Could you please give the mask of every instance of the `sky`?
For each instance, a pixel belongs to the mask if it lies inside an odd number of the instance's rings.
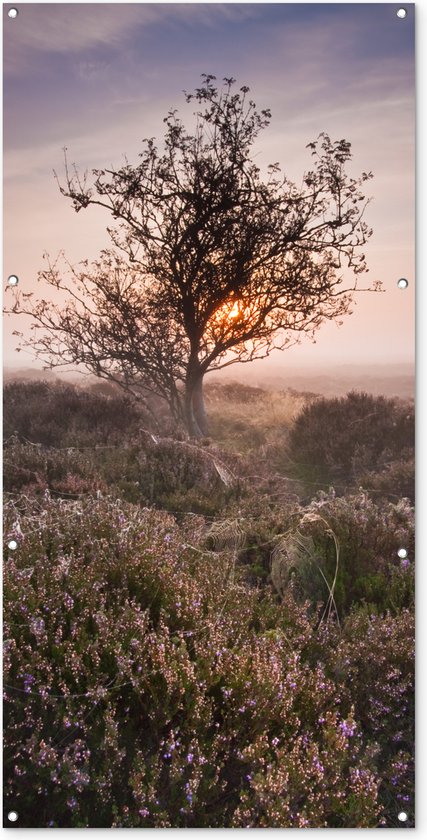
[[[375,231],[365,250],[370,271],[360,286],[382,280],[384,293],[359,293],[352,313],[340,327],[329,322],[316,335],[316,345],[307,340],[283,354],[285,365],[334,367],[341,364],[412,363],[414,354],[415,230],[415,159],[414,6],[406,3],[407,17],[401,21],[396,14],[399,4],[210,3],[180,4],[146,3],[124,4],[18,4],[19,14],[16,19],[7,18],[8,5],[4,6],[4,274],[18,274],[22,291],[46,292],[36,280],[46,251],[53,257],[62,249],[71,262],[94,258],[110,242],[106,229],[111,219],[98,207],[77,214],[60,193],[52,171],[63,172],[63,147],[67,146],[69,159],[82,169],[122,164],[125,154],[130,162],[137,162],[143,138],[155,136],[161,144],[164,116],[172,106],[187,114],[183,93],[199,85],[201,73],[235,77],[240,85],[247,84],[258,107],[272,109],[271,123],[258,140],[254,158],[261,168],[278,160],[285,175],[299,183],[303,172],[311,167],[307,144],[325,130],[334,139],[347,138],[352,144],[351,175],[371,170],[375,178],[366,185],[372,200],[365,219]],[[28,330],[25,320],[9,316],[4,323],[4,365],[29,367],[33,362],[29,353],[17,353],[14,330]],[[408,278],[409,287],[402,291],[396,284],[400,277]]]

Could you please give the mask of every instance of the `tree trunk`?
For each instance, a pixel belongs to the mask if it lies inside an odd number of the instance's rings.
[[[192,396],[193,414],[202,436],[208,436],[208,423],[204,399],[203,388],[203,374],[198,377],[195,383]]]
[[[208,431],[207,417],[205,408],[203,392],[203,375],[198,371],[188,375],[186,384],[185,399],[185,414],[187,429],[191,437],[201,438],[207,435]]]
[[[184,404],[185,412],[185,421],[188,433],[189,433],[190,437],[196,438],[200,438],[202,436],[194,416],[192,400],[192,393],[187,383],[186,388]]]

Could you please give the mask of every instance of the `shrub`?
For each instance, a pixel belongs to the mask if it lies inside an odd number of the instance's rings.
[[[304,407],[291,429],[282,468],[293,473],[309,486],[322,485],[325,489],[331,485],[341,492],[347,487],[360,483],[360,476],[369,471],[381,472],[390,462],[403,457],[406,450],[409,458],[414,446],[414,406],[392,399],[352,391],[344,398],[320,399]],[[398,488],[394,489],[395,494],[406,495]]]
[[[22,428],[5,442],[4,485],[11,498],[5,506],[5,542],[13,538],[19,548],[6,551],[4,582],[5,606],[5,806],[18,810],[22,827],[342,827],[399,826],[397,812],[407,810],[413,825],[413,603],[414,595],[411,410],[397,402],[357,395],[333,402],[339,415],[362,431],[347,437],[353,479],[363,486],[345,497],[323,492],[304,506],[294,493],[298,482],[275,472],[279,438],[288,432],[292,407],[285,395],[267,395],[254,389],[210,387],[214,418],[228,448],[251,455],[225,454],[209,442],[199,445],[154,434],[115,392],[90,394],[40,383],[10,392],[8,423],[23,410]],[[348,481],[335,467],[348,433],[326,434],[328,410],[322,410],[318,437],[314,423],[305,442],[319,439],[329,476],[336,476],[340,493]],[[237,422],[248,424],[248,436],[238,440]],[[378,423],[378,428],[369,439],[368,423]],[[60,422],[48,413],[58,405]],[[409,555],[401,560],[396,553],[403,546]]]
[[[56,449],[20,442],[15,435],[8,439],[4,449],[4,488],[8,493],[27,492],[42,494],[47,490],[53,494],[67,498],[78,498],[83,495],[112,494],[131,502],[153,505],[180,514],[191,511],[212,515],[218,513],[230,501],[240,495],[241,486],[228,464],[221,453],[171,439],[160,439],[140,433],[139,442],[132,445]]]
[[[309,599],[312,604],[323,603],[325,615],[336,614],[340,620],[357,604],[368,603],[373,611],[382,612],[390,608],[396,614],[401,608],[411,606],[414,598],[414,511],[407,500],[379,507],[363,492],[346,498],[337,497],[332,490],[329,494],[321,493],[309,506],[300,509],[299,519],[284,538],[276,544],[272,557],[272,580],[279,593],[292,577],[302,599]],[[399,560],[398,550],[402,548],[406,549],[409,557]]]
[[[324,648],[330,651],[330,665],[329,672],[347,696],[348,710],[352,706],[367,738],[377,745],[376,763],[381,777],[380,796],[388,816],[387,825],[399,827],[397,815],[400,810],[407,812],[409,819],[407,825],[414,825],[414,726],[415,718],[414,695],[414,647],[415,625],[413,610],[403,610],[396,615],[377,616],[364,609],[355,612],[346,619],[341,639],[336,640],[335,650],[331,643]]]
[[[295,520],[295,516],[299,511],[299,505],[295,498],[289,497],[285,500],[281,499],[280,504],[274,503],[261,493],[257,495],[253,492],[241,499],[229,510],[235,517],[230,517],[231,521],[237,521],[243,537],[238,547],[238,561],[241,566],[246,581],[252,585],[267,584],[270,578],[272,549],[283,534],[289,530]]]
[[[50,447],[57,447],[119,445],[137,435],[139,427],[149,421],[146,411],[129,398],[118,394],[108,396],[103,393],[86,390],[62,383],[54,384],[41,381],[32,382],[12,382],[5,385],[3,398],[4,428],[4,437],[14,436]]]
[[[188,511],[210,515],[217,513],[232,499],[240,494],[240,483],[233,473],[235,465],[229,455],[225,460],[223,453],[184,441],[176,441],[172,439],[160,439],[156,444],[150,438],[139,458],[140,473],[139,477],[141,494],[151,503],[170,511],[181,513]]]
[[[415,458],[412,452],[403,453],[401,458],[390,463],[380,472],[367,471],[361,474],[359,479],[361,486],[365,489],[380,503],[382,500],[393,501],[401,497],[408,498],[413,505],[415,502]]]
[[[47,490],[56,495],[77,498],[81,495],[107,491],[107,485],[100,475],[94,460],[83,451],[68,449],[62,450],[48,449],[40,445],[33,445],[21,442],[13,435],[4,447],[3,462],[3,476],[4,490],[11,495],[21,492],[43,495]]]
[[[95,827],[376,826],[381,818],[377,795],[379,781],[351,710],[342,714],[340,693],[320,665],[306,663],[300,653],[313,631],[302,607],[277,604],[267,595],[243,585],[228,550],[213,552],[204,547],[204,522],[192,516],[180,526],[167,514],[107,500],[70,502],[46,498],[43,503],[22,498],[6,505],[6,539],[15,538],[19,549],[7,553],[5,564],[5,805],[19,811],[21,826]]]

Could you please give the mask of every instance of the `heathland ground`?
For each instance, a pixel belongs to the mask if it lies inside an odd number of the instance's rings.
[[[209,436],[196,443],[177,432],[159,402],[142,409],[108,385],[75,386],[58,381],[8,379],[4,395],[5,591],[5,808],[18,810],[20,826],[97,827],[347,827],[400,826],[399,813],[413,826],[414,414],[408,379],[404,382],[380,395],[379,388],[319,393],[313,377],[305,388],[268,388],[225,380],[207,384],[206,399],[210,422]]]

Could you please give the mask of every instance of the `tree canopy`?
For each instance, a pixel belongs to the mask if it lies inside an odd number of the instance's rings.
[[[164,119],[164,140],[160,147],[153,138],[145,139],[138,163],[83,174],[65,158],[65,172],[59,188],[78,212],[91,206],[103,207],[114,219],[109,231],[113,247],[102,252],[98,260],[73,266],[60,259],[48,262],[39,279],[68,294],[68,302],[62,307],[44,299],[35,302],[18,293],[13,311],[31,313],[35,332],[30,344],[51,366],[79,364],[139,395],[153,392],[166,398],[175,417],[183,422],[191,435],[200,436],[208,431],[203,399],[203,379],[206,373],[239,362],[247,362],[292,345],[303,333],[313,335],[325,320],[338,319],[348,312],[360,274],[367,270],[363,248],[371,232],[363,217],[367,202],[362,187],[372,174],[364,172],[355,179],[346,172],[352,149],[348,140],[332,141],[325,132],[307,146],[312,162],[298,186],[287,179],[276,162],[263,173],[253,160],[254,142],[270,122],[270,110],[258,110],[245,85],[237,89],[235,79],[225,79],[220,87],[212,75],[203,75],[201,86],[184,98],[194,111],[191,131],[174,109]],[[343,269],[353,280],[343,280]]]

